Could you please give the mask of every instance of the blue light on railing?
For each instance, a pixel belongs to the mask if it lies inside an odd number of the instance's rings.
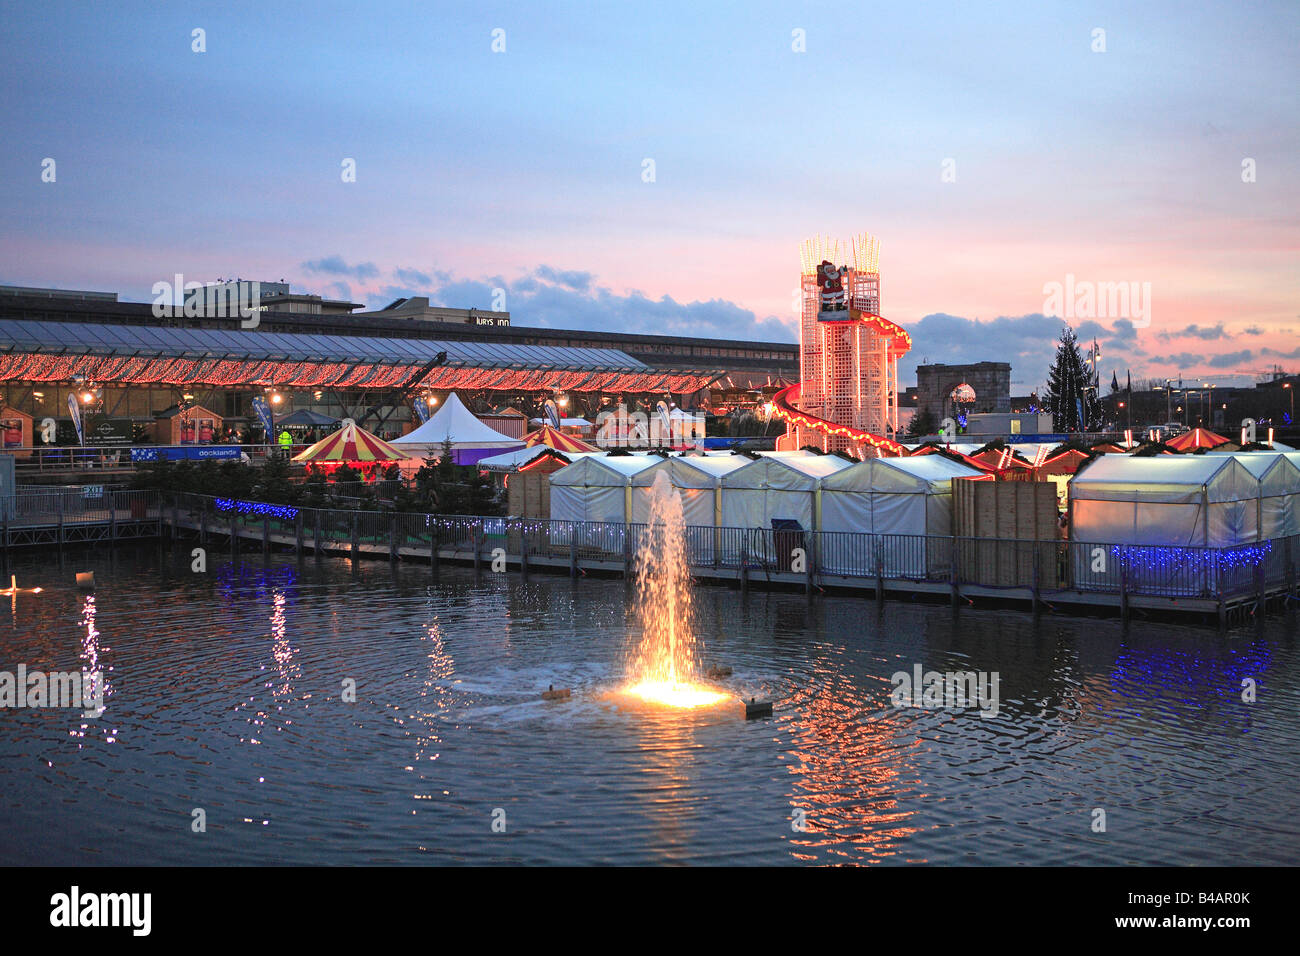
[[[1198,561],[1207,565],[1215,565],[1223,570],[1257,566],[1264,561],[1272,549],[1272,541],[1266,541],[1256,545],[1246,545],[1224,549],[1115,545],[1111,546],[1111,553],[1129,567],[1143,570],[1166,572],[1174,568],[1183,568]]]
[[[291,506],[237,500],[228,498],[216,498],[213,503],[218,511],[226,512],[235,511],[243,515],[267,516],[287,520],[295,520],[300,510]]]

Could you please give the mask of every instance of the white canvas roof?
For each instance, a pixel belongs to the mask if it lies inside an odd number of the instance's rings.
[[[981,478],[985,473],[937,455],[926,455],[913,458],[876,458],[857,463],[822,480],[822,490],[903,493],[950,493],[952,478]]]
[[[709,489],[717,487],[722,477],[749,463],[748,459],[743,456],[722,457],[672,457],[635,474],[632,479],[633,486],[650,487],[659,471],[666,472],[673,487]]]
[[[552,519],[594,522],[624,522],[632,519],[632,477],[638,473],[663,462],[662,457],[646,455],[609,456],[588,454],[571,464],[552,473],[549,477],[549,485]]]
[[[503,434],[494,430],[474,416],[453,391],[447,397],[441,408],[426,422],[408,434],[391,442],[399,447],[408,448],[414,452],[425,452],[438,449],[449,439],[454,448],[499,448],[516,447],[522,444],[521,440]]]
[[[809,455],[802,457],[785,457],[763,456],[721,477],[721,484],[724,489],[748,489],[769,488],[778,490],[813,491],[823,479],[856,464],[836,455]]]
[[[1112,544],[1229,547],[1259,539],[1260,482],[1237,457],[1200,455],[1140,457],[1109,455],[1094,460],[1069,482],[1070,534],[1072,541]]]
[[[639,455],[615,456],[586,454],[580,459],[550,475],[551,485],[574,486],[627,486],[637,473],[660,463],[665,459],[655,455]]]
[[[1258,497],[1258,481],[1234,456],[1186,455],[1165,455],[1146,457],[1107,455],[1096,459],[1070,481],[1070,499],[1128,500],[1138,495],[1146,500],[1171,502],[1200,500],[1203,494],[1211,501],[1233,501]]]

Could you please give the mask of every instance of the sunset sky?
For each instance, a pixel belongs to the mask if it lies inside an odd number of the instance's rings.
[[[1011,361],[1016,394],[1041,384],[1062,320],[1043,315],[1049,282],[1150,283],[1148,314],[1072,316],[1081,337],[1103,343],[1102,373],[1247,384],[1270,367],[1300,367],[1300,4],[941,4],[646,4],[240,3],[7,4],[0,46],[0,283],[117,291],[126,300],[149,301],[155,281],[243,276],[380,307],[399,295],[426,295],[447,306],[488,308],[500,287],[515,324],[793,341],[800,239],[870,232],[881,238],[882,312],[914,333],[903,382],[918,361]],[[56,182],[42,182],[43,159],[55,159]],[[342,181],[343,160],[356,160],[356,182]],[[205,30],[206,53],[192,51],[194,29]]]

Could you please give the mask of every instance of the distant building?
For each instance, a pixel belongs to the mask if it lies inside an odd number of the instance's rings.
[[[993,439],[997,437],[1010,439],[1026,436],[1048,435],[1053,433],[1053,416],[1049,413],[1009,412],[1005,413],[976,413],[968,415],[965,436]]]
[[[398,298],[382,309],[358,314],[365,316],[389,319],[406,319],[426,322],[449,323],[459,323],[482,326],[510,326],[510,313],[491,311],[473,308],[462,309],[432,306],[427,297]]]
[[[918,410],[928,410],[938,422],[947,417],[955,417],[960,411],[967,414],[986,413],[1009,413],[1011,409],[1011,365],[1003,362],[982,362],[964,365],[929,364],[917,366],[917,386]]]
[[[365,308],[362,304],[339,300],[326,299],[318,295],[291,292],[289,284],[284,282],[267,282],[237,279],[205,284],[200,288],[185,292],[184,301],[187,307],[197,298],[208,304],[226,303],[233,304],[245,303],[255,311],[319,315],[351,314],[354,310]],[[204,314],[221,315],[226,314],[210,309]]]
[[[47,288],[0,285],[0,296],[15,296],[29,298],[45,298],[92,302],[116,302],[118,298],[118,293]]]

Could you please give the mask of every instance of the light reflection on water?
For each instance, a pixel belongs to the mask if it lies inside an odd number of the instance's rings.
[[[21,598],[0,631],[0,670],[103,668],[111,690],[101,718],[53,710],[0,711],[0,862],[39,863],[1005,863],[1290,863],[1300,845],[1294,810],[1300,730],[1300,668],[1292,618],[1227,635],[1179,625],[1045,618],[1009,611],[974,611],[856,599],[697,588],[695,600],[702,659],[731,665],[731,703],[689,712],[653,707],[618,693],[635,627],[623,581],[492,575],[445,567],[435,585],[426,566],[249,560],[190,575],[187,555],[144,551],[107,559],[29,560],[18,575],[48,590]],[[986,721],[977,712],[889,707],[890,675],[920,662],[926,669],[997,671],[1001,717]],[[774,719],[745,722],[740,697],[776,698]],[[95,569],[97,594],[77,593],[73,573]],[[542,702],[539,692],[551,684],[574,690],[569,701]],[[1108,833],[1089,831],[1093,807],[1107,809]],[[1241,703],[1242,679],[1258,681],[1258,702]],[[189,831],[195,807],[207,812],[207,833]],[[494,810],[505,811],[506,832],[491,831]]]

